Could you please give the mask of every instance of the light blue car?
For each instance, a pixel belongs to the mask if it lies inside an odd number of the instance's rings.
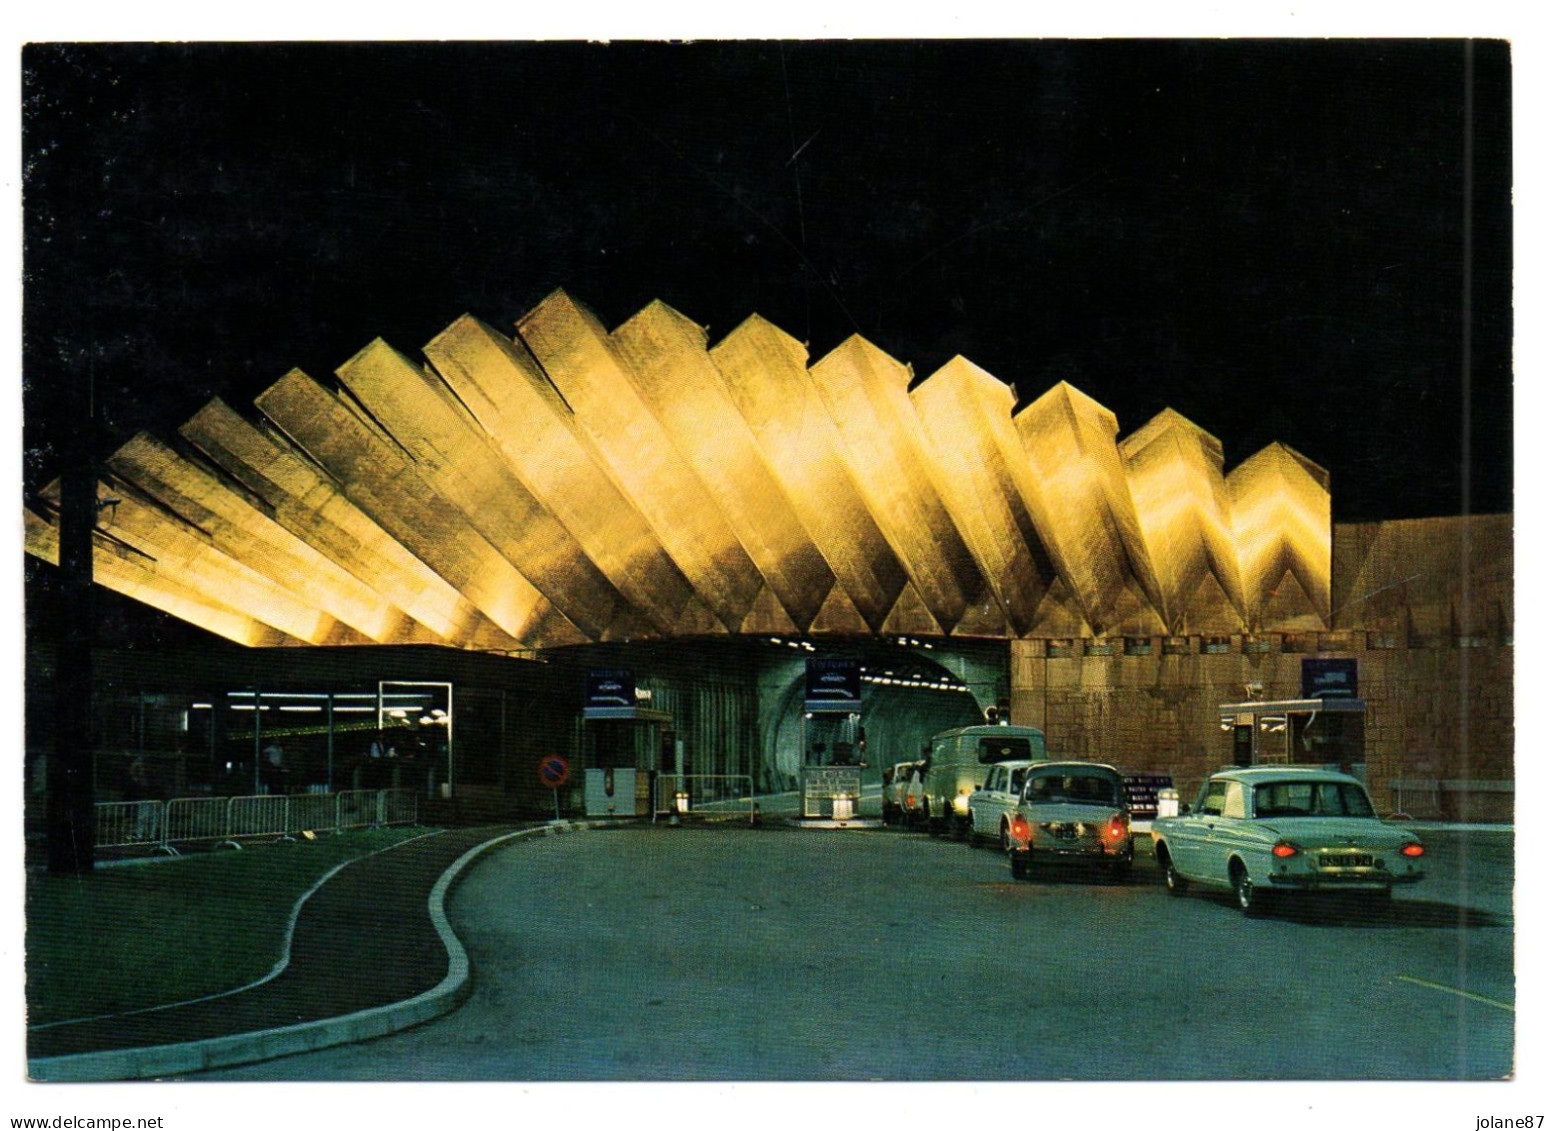
[[[1153,850],[1169,893],[1181,896],[1194,883],[1232,890],[1243,913],[1254,916],[1266,911],[1271,894],[1281,891],[1348,893],[1385,907],[1394,886],[1422,881],[1424,847],[1413,831],[1384,823],[1376,814],[1363,784],[1347,774],[1311,767],[1269,765],[1222,770],[1208,778],[1191,808],[1174,817],[1156,817],[1151,832]]]

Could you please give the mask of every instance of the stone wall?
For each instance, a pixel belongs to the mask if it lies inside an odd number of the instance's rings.
[[[1194,791],[1208,772],[1232,760],[1229,735],[1219,729],[1218,704],[1248,698],[1248,684],[1262,683],[1262,699],[1299,698],[1301,660],[1307,656],[1348,656],[1358,660],[1361,697],[1366,700],[1367,781],[1379,805],[1425,819],[1511,820],[1514,776],[1513,651],[1511,646],[1512,530],[1510,515],[1336,526],[1334,567],[1337,631],[1266,636],[1200,636],[1099,640],[1018,640],[1011,643],[1012,721],[1044,728],[1053,754],[1111,761],[1128,771],[1170,773],[1183,791]],[[1410,783],[1401,795],[1391,783]]]

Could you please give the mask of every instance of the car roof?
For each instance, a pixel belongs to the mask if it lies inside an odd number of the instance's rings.
[[[1250,767],[1234,767],[1221,770],[1211,775],[1211,780],[1237,780],[1257,784],[1273,781],[1308,780],[1360,783],[1355,777],[1338,771],[1321,767],[1292,765],[1270,765]]]
[[[1015,769],[1048,764],[1040,760],[1033,760],[1026,759],[1022,760],[1007,760],[990,764],[990,768],[995,767],[1001,767]]]
[[[1043,737],[1043,730],[1014,724],[978,724],[955,728],[940,732],[932,736],[935,741],[955,736],[976,737],[988,737],[1011,736],[1021,738]]]
[[[1075,761],[1045,761],[1031,764],[1040,765],[1044,769],[1051,769],[1060,770],[1065,772],[1102,770],[1121,777],[1121,772],[1115,767],[1109,764],[1095,762]]]

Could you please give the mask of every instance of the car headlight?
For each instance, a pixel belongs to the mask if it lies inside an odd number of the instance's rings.
[[[953,802],[953,808],[959,815],[966,815],[969,811],[969,797],[965,794],[958,794]]]

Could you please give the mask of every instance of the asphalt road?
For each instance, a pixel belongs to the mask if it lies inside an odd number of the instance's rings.
[[[475,866],[452,900],[452,919],[469,950],[477,983],[464,1007],[423,1027],[379,1040],[227,1071],[224,1079],[285,1080],[631,1080],[1486,1079],[1513,1070],[1512,837],[1506,833],[1429,833],[1433,874],[1380,917],[1295,905],[1260,921],[1242,918],[1227,898],[1199,891],[1181,900],[1167,896],[1147,858],[1123,886],[1070,878],[1015,882],[998,852],[896,831],[822,831],[738,827],[629,828],[525,842],[493,853]]]

